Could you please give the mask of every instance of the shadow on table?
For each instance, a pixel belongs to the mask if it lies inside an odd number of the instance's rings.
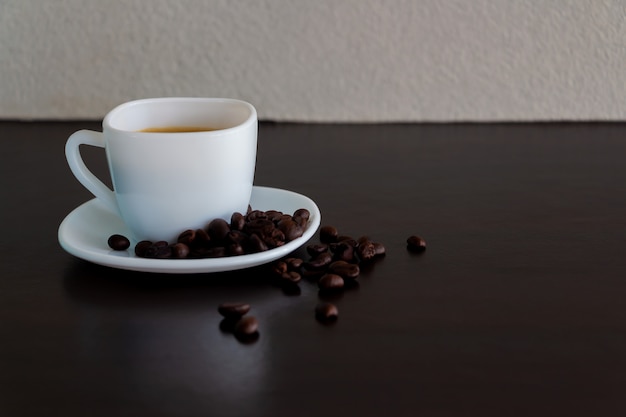
[[[187,306],[200,305],[204,307],[208,305],[241,299],[251,302],[280,291],[273,287],[267,265],[235,271],[205,274],[162,274],[120,270],[102,266],[75,259],[68,267],[64,275],[63,285],[70,299],[79,304],[119,307],[144,308],[170,306]]]

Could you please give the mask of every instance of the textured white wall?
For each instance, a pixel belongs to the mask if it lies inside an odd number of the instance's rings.
[[[626,120],[626,2],[622,0],[183,0],[0,0],[0,118],[101,118],[111,107],[130,99],[160,96],[215,96],[241,98],[254,103],[263,119],[309,121],[591,120]]]

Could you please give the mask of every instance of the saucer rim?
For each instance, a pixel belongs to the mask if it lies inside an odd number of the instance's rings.
[[[117,269],[155,273],[184,274],[195,274],[221,272],[249,268],[265,264],[289,254],[303,245],[314,235],[321,223],[321,213],[316,203],[310,198],[302,194],[285,189],[263,186],[253,186],[251,205],[254,209],[255,194],[259,201],[259,193],[265,198],[269,198],[268,194],[275,193],[283,197],[288,196],[292,200],[297,201],[298,208],[306,208],[310,213],[309,224],[303,235],[299,238],[279,247],[262,252],[232,257],[195,259],[156,259],[140,258],[129,252],[129,256],[121,256],[112,252],[106,245],[106,235],[103,239],[103,246],[99,248],[77,246],[70,235],[77,233],[75,224],[78,216],[89,210],[105,210],[110,215],[119,220],[119,215],[106,208],[100,200],[94,198],[83,203],[70,212],[63,220],[58,229],[58,240],[63,250],[76,257],[97,264]],[[279,206],[276,210],[283,211]]]

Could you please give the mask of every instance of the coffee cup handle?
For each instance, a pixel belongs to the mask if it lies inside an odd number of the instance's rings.
[[[72,134],[66,142],[65,151],[67,161],[72,172],[81,184],[110,209],[117,213],[118,208],[115,196],[112,190],[110,189],[87,168],[80,154],[79,146],[83,144],[103,148],[105,147],[104,137],[101,132],[86,130],[81,130]]]

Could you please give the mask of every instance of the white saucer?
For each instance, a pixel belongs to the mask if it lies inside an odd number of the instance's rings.
[[[146,272],[167,273],[209,273],[247,268],[267,263],[287,255],[307,242],[315,233],[321,223],[321,214],[318,207],[310,198],[294,192],[273,188],[254,186],[250,203],[252,208],[264,211],[277,210],[289,214],[300,208],[304,208],[310,211],[309,224],[303,236],[280,247],[259,253],[230,257],[202,259],[148,259],[135,256],[133,249],[136,242],[131,241],[131,247],[125,251],[112,251],[106,242],[111,234],[131,235],[117,214],[112,212],[96,199],[91,200],[74,209],[61,223],[58,232],[58,238],[61,245],[67,252],[79,258],[98,264],[116,268]]]

